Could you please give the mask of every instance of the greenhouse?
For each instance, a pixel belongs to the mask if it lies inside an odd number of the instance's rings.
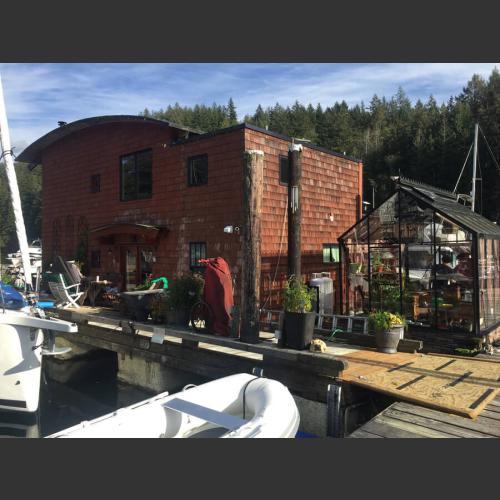
[[[339,238],[341,253],[341,307],[344,314],[365,315],[372,310],[385,310],[402,313],[407,321],[409,331],[425,331],[460,332],[465,335],[476,336],[496,333],[500,323],[500,227],[461,203],[456,194],[421,183],[402,178],[396,178],[396,191],[385,202],[368,214]]]

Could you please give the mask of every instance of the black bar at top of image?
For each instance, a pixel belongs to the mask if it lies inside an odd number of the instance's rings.
[[[21,0],[3,5],[0,35],[0,62],[297,62],[495,62],[500,60],[500,45],[497,41],[498,5],[484,0],[476,0],[471,8],[463,8],[456,2],[423,0],[404,9],[404,4],[395,0],[332,2],[312,0],[306,3],[255,1],[243,4],[227,0],[212,2],[160,2],[149,0],[138,2],[86,2],[76,10],[63,1],[25,3]]]

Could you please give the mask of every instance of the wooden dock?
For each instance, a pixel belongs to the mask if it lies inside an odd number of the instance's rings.
[[[404,402],[398,402],[394,403],[348,436],[350,438],[496,438],[500,437],[500,397],[498,396],[474,419],[455,415]]]

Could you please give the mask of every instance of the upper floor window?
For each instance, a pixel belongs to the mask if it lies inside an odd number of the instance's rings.
[[[120,199],[124,201],[149,198],[152,196],[152,149],[147,150],[125,155],[120,158],[120,178],[121,184],[120,195]]]
[[[208,157],[207,153],[202,155],[193,156],[188,158],[188,186],[193,186],[204,185],[208,183]]]
[[[339,256],[339,245],[337,244],[323,244],[323,263],[338,263],[340,259]]]
[[[289,164],[288,157],[286,156],[280,156],[279,159],[279,178],[280,184],[287,185],[288,185],[289,181]]]
[[[91,176],[90,181],[90,189],[91,193],[96,193],[100,192],[101,188],[100,181],[101,181],[100,174],[96,174]]]

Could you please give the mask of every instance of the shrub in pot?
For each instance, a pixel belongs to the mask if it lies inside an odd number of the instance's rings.
[[[391,313],[387,311],[377,311],[369,315],[369,330],[375,332],[376,347],[378,351],[386,353],[396,353],[399,341],[402,337],[402,332],[404,328],[405,322],[404,318],[397,314]]]
[[[308,349],[313,337],[315,318],[316,314],[312,311],[312,301],[315,296],[315,291],[306,286],[302,281],[293,276],[290,277],[285,285],[283,307],[285,312],[281,344],[282,346],[300,350]]]
[[[190,313],[191,309],[195,303],[201,300],[204,286],[204,280],[202,276],[198,274],[192,273],[180,276],[174,279],[170,286],[167,300],[169,312],[169,317],[174,323],[184,326],[189,326]]]

